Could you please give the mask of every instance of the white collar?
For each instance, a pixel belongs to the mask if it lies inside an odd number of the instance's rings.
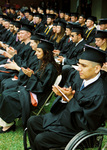
[[[53,25],[49,25],[49,29],[53,27]]]
[[[76,43],[75,47],[76,46],[81,42],[83,41],[83,37],[78,43]]]
[[[72,37],[69,37],[70,41],[72,40]]]
[[[96,26],[94,26],[90,28],[87,29],[90,30]]]
[[[97,80],[98,80],[99,76],[100,78],[101,73],[99,72],[94,78],[87,80],[83,80],[84,86],[85,87],[94,82]]]

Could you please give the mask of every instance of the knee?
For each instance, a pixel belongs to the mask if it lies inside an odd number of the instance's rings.
[[[64,73],[68,73],[70,71],[71,67],[70,65],[65,65],[62,67],[62,71],[63,75]]]
[[[33,121],[35,117],[36,116],[32,116],[28,119],[27,124],[28,130],[30,126],[31,128],[32,124],[34,124],[34,121]]]
[[[43,147],[44,147],[45,141],[44,142],[45,139],[46,138],[41,135],[43,134],[38,134],[35,138],[34,143],[35,147],[40,147],[38,148]]]

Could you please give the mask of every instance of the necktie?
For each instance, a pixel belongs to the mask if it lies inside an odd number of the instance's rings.
[[[84,82],[83,82],[80,88],[80,92],[84,87]]]
[[[70,40],[70,38],[68,41],[69,44]]]

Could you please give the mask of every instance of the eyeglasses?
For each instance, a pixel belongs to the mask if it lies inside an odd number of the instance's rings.
[[[75,35],[71,35],[71,37],[77,36]]]

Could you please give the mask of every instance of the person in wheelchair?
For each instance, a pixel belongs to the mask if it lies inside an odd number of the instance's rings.
[[[53,86],[53,90],[58,97],[57,97],[52,106],[50,111],[51,112],[44,115],[34,116],[30,117],[27,123],[28,131],[28,135],[31,147],[32,150],[47,150],[51,148],[56,148],[65,147],[70,140],[71,139],[79,132],[83,130],[92,131],[96,130],[98,127],[102,126],[102,124],[107,118],[107,82],[104,81],[100,72],[102,65],[106,60],[106,53],[103,51],[97,48],[87,45],[85,45],[84,51],[79,60],[78,67],[78,71],[73,71],[75,72],[73,75],[72,71],[67,81],[65,87],[55,86]]]

